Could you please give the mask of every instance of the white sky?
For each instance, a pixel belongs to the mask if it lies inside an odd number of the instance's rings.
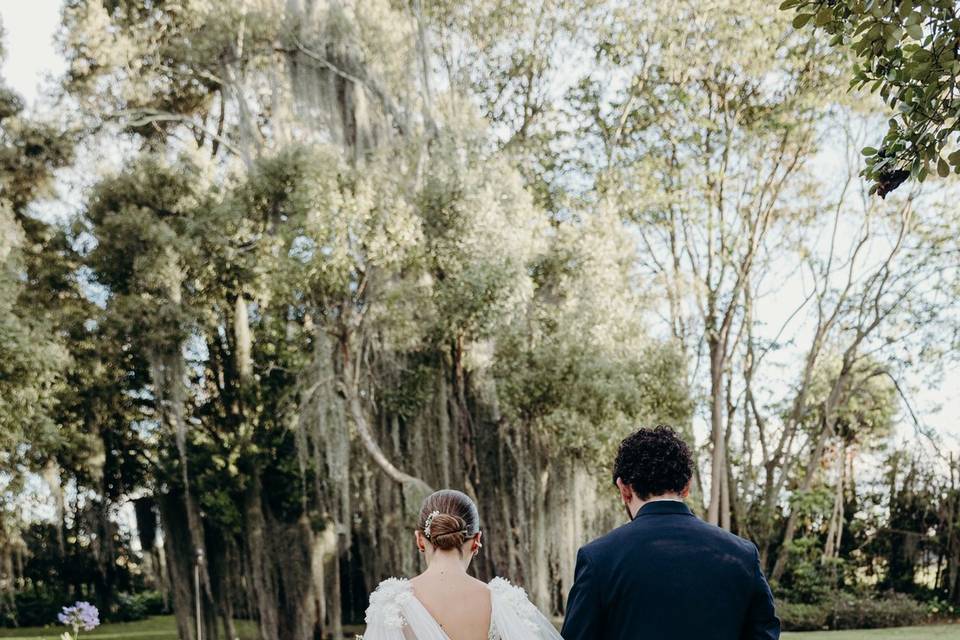
[[[59,25],[61,0],[0,0],[0,16],[4,30],[3,39],[8,54],[0,72],[9,85],[21,95],[30,106],[34,105],[44,80],[64,71],[65,65],[54,44],[54,35]]]
[[[24,98],[29,107],[36,107],[41,100],[43,86],[54,82],[55,77],[64,71],[65,65],[54,43],[54,35],[59,25],[61,0],[0,0],[0,19],[3,25],[7,56],[0,70],[5,81]],[[955,363],[945,369],[944,376],[936,383],[919,378],[912,385],[916,391],[912,398],[913,407],[923,423],[950,439],[949,449],[960,451],[960,368]],[[785,308],[792,307],[772,299],[765,313],[772,325]],[[913,435],[913,429],[905,418],[901,432],[903,446],[909,446]]]

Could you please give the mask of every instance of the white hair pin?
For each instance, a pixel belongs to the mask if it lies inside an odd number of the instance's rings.
[[[424,526],[424,534],[428,541],[431,537],[431,528],[433,521],[436,516],[440,515],[439,511],[435,510],[427,516]]]

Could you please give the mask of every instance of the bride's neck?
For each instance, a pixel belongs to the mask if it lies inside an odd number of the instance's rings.
[[[454,551],[435,552],[432,557],[425,573],[452,573],[457,572],[462,573],[466,573],[469,564],[468,560],[462,557]]]

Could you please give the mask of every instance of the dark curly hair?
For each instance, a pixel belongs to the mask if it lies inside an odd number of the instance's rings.
[[[672,493],[681,494],[687,486],[692,476],[693,464],[690,449],[670,426],[659,425],[652,429],[642,428],[625,438],[621,443],[616,457],[613,474],[613,483],[619,478],[632,489],[643,500],[656,496]]]

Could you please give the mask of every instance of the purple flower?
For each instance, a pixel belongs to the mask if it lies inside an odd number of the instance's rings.
[[[61,612],[58,616],[58,620],[63,624],[71,627],[77,630],[82,629],[86,631],[90,631],[99,626],[100,622],[98,609],[93,605],[84,601],[78,601],[73,606],[67,607],[63,607]]]

